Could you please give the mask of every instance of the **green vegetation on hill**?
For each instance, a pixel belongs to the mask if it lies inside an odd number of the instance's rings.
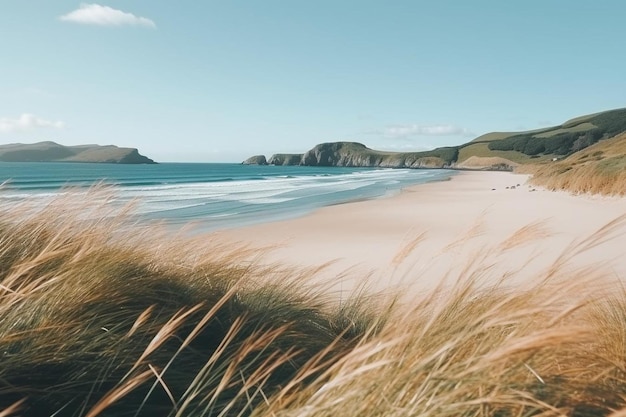
[[[532,182],[553,190],[565,190],[576,193],[596,193],[610,195],[626,195],[626,132],[610,139],[603,140],[560,161],[540,164],[530,166],[523,171],[533,174]]]
[[[506,138],[521,133],[519,132],[491,132],[482,135],[476,138],[467,144],[466,145],[473,143],[478,143],[489,142],[497,140],[505,139]],[[541,133],[546,131],[551,128],[542,128],[541,129],[533,130],[525,133]]]
[[[529,160],[528,156],[523,154],[523,153],[512,150],[507,151],[501,150],[493,150],[489,149],[488,143],[472,143],[468,145],[460,147],[459,151],[458,162],[461,163],[472,157],[484,158],[495,157],[500,157],[502,158],[518,164],[523,164]]]
[[[601,139],[612,137],[626,130],[626,108],[601,113],[584,118],[579,118],[576,123],[571,121],[540,133],[532,132],[526,132],[491,141],[488,146],[491,151],[515,151],[531,157],[539,155],[549,155],[564,156],[581,150],[597,142]]]
[[[533,137],[538,138],[547,138],[555,136],[561,134],[565,133],[569,133],[586,132],[596,128],[596,126],[588,122],[584,122],[570,127],[563,127],[559,129],[546,131],[533,135]]]
[[[273,165],[335,166],[364,167],[424,168],[437,168],[450,167],[458,159],[458,147],[452,147],[437,148],[431,151],[398,153],[373,150],[360,143],[352,142],[331,142],[317,145],[303,154],[273,154],[265,163]],[[261,154],[247,159],[242,163],[247,164],[253,163],[264,164],[265,157]]]
[[[485,134],[463,145],[438,148],[430,151],[416,152],[387,152],[374,150],[355,142],[337,142],[320,144],[303,154],[276,154],[267,160],[267,164],[282,165],[353,166],[364,167],[427,168],[450,168],[511,170],[518,165],[539,162],[567,156],[586,148],[601,140],[610,138],[626,131],[626,108],[622,108],[574,118],[561,125],[523,132],[494,132]],[[261,160],[258,156],[246,162]]]
[[[374,166],[404,168],[416,168],[427,167],[438,168],[451,166],[457,158],[459,150],[455,147],[438,148],[432,151],[396,153],[373,150],[360,143],[350,142],[335,142],[317,145],[302,156],[301,164],[306,165],[329,166]]]
[[[4,145],[0,145],[0,161],[7,162],[75,162],[98,163],[141,164],[153,164],[153,160],[142,155],[134,148],[123,148],[112,145],[103,146],[95,145],[88,145],[66,146],[49,141],[30,144],[21,144],[17,143]]]

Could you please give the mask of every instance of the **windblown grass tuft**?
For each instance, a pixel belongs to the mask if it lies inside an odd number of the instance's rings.
[[[12,208],[2,214],[0,229],[0,415],[71,416],[435,416],[623,415],[626,411],[626,291],[614,282],[588,279],[583,273],[557,278],[568,258],[566,254],[534,282],[512,288],[488,267],[466,268],[456,284],[437,288],[402,306],[363,295],[340,302],[319,288],[307,284],[308,273],[247,263],[247,249],[221,247],[208,237],[178,238],[147,225],[133,223],[129,214],[74,201],[71,196],[40,210]],[[540,224],[521,230],[519,238],[502,243],[501,250],[541,234]],[[592,245],[608,236],[605,228],[586,242]],[[612,223],[607,229],[624,228],[623,218]]]
[[[77,201],[59,201],[43,210],[23,210],[30,215],[4,213],[0,229],[0,409],[8,409],[19,402],[28,415],[208,415],[249,413],[260,401],[265,401],[313,360],[328,361],[357,344],[373,321],[362,306],[337,308],[299,278],[238,263],[237,248],[229,249],[211,246],[198,247],[199,240],[168,240],[167,235],[154,235],[155,229],[128,225],[127,219],[106,212],[85,214],[86,205],[71,208]]]

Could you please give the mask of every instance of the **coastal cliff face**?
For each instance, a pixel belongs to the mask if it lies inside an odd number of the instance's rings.
[[[469,142],[458,146],[444,147],[422,152],[385,152],[373,150],[360,143],[352,142],[321,143],[303,154],[275,154],[266,162],[277,165],[334,166],[357,167],[422,168],[442,168],[484,170],[501,170],[510,171],[519,165],[552,162],[568,157],[596,143],[626,132],[626,108],[622,108],[578,117],[555,126],[524,132],[493,132],[482,135]]]
[[[65,146],[49,141],[32,144],[23,144],[17,143],[5,145],[0,145],[0,161],[7,162],[74,162],[97,163],[140,164],[155,164],[153,160],[140,154],[136,148],[122,148],[112,145],[103,146],[92,145]]]
[[[127,154],[116,161],[116,163],[125,164],[155,164],[154,160],[140,154],[137,149],[133,148],[127,148]],[[120,148],[123,150],[125,148]]]
[[[382,160],[380,155],[375,155],[366,147],[360,143],[342,142],[337,142],[333,143],[326,143],[320,144],[305,153],[302,157],[301,164],[307,166],[378,166]]]
[[[273,165],[302,165],[301,162],[302,158],[302,154],[273,154],[268,161],[268,164]]]
[[[249,158],[242,162],[243,165],[267,165],[267,161],[265,156],[263,155],[256,155]]]
[[[352,142],[334,142],[320,144],[303,154],[274,154],[266,162],[271,165],[329,166],[352,167],[375,167],[398,168],[441,168],[450,167],[451,159],[456,153],[448,150],[438,151],[407,153],[382,152],[373,150],[360,143]],[[244,163],[258,163],[262,160],[261,156],[255,156],[247,159]]]

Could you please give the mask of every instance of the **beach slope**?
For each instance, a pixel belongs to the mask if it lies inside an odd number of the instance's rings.
[[[529,176],[502,172],[460,172],[447,181],[414,186],[393,197],[345,204],[323,208],[310,215],[301,218],[218,232],[217,236],[227,242],[243,242],[255,248],[265,248],[266,252],[263,262],[309,268],[327,265],[316,276],[322,281],[335,280],[334,290],[351,291],[366,281],[373,291],[390,290],[399,286],[418,289],[435,286],[445,280],[454,280],[468,271],[468,265],[474,264],[490,268],[489,276],[492,281],[514,273],[517,280],[530,278],[550,267],[562,255],[566,255],[571,268],[596,267],[620,278],[626,277],[626,259],[622,256],[624,236],[608,236],[605,242],[584,250],[585,239],[613,220],[626,213],[626,199],[617,197],[579,196],[545,190],[527,183]],[[582,252],[574,256],[577,249]]]

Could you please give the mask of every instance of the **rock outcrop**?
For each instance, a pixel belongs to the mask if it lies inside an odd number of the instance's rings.
[[[249,158],[242,162],[243,165],[267,165],[268,163],[266,159],[265,155],[256,155]]]
[[[377,166],[381,163],[382,159],[380,155],[374,155],[370,149],[359,143],[349,142],[336,142],[334,143],[326,143],[320,144],[305,153],[302,157],[301,165],[312,166]]]
[[[301,165],[302,158],[303,154],[273,154],[268,161],[268,164],[273,165]]]
[[[108,162],[114,163],[125,164],[155,164],[155,161],[145,156],[140,154],[136,148],[126,148],[126,154],[120,158],[114,159]],[[124,152],[124,148],[117,148],[120,149]]]
[[[21,144],[17,143],[5,145],[0,145],[0,161],[7,162],[74,162],[97,163],[140,164],[155,164],[153,160],[140,154],[136,148],[122,148],[112,145],[103,146],[95,145],[64,146],[50,141],[31,144]]]
[[[439,168],[450,167],[457,152],[455,148],[441,148],[437,150],[425,152],[407,153],[384,152],[373,150],[360,143],[352,142],[333,142],[320,144],[303,154],[275,154],[268,160],[268,164],[277,165],[328,166],[359,167],[419,168]]]

